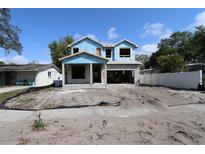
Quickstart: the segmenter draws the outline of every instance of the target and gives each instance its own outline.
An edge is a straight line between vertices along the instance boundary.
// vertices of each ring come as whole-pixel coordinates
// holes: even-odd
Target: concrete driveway
[[[11,86],[9,87],[1,87],[0,90],[0,94],[3,93],[11,91],[25,89],[30,87],[28,86]]]

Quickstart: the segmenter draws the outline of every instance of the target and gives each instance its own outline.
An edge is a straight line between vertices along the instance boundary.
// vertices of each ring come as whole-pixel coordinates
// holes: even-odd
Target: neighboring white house
[[[53,80],[62,80],[62,75],[61,77],[60,71],[55,65],[51,64],[35,64],[17,65],[13,64],[11,65],[0,65],[0,86],[10,86],[14,85],[37,86],[37,87],[46,86],[51,84],[55,81]]]

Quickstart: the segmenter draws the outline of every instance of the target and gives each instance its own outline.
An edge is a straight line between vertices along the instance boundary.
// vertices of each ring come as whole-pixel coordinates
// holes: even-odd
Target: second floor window
[[[73,52],[74,54],[79,52],[79,48],[73,48]]]
[[[128,48],[120,48],[120,57],[130,57],[130,49]]]
[[[101,48],[96,48],[96,55],[101,56]]]
[[[106,58],[111,58],[111,49],[106,49]]]

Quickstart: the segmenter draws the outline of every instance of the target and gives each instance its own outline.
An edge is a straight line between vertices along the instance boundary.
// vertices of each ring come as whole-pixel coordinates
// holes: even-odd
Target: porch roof
[[[63,62],[61,63],[68,64],[83,64],[94,63],[103,64],[108,62],[108,59],[104,58],[100,56],[95,55],[87,52],[80,52],[70,55],[64,57],[59,59],[61,61]]]

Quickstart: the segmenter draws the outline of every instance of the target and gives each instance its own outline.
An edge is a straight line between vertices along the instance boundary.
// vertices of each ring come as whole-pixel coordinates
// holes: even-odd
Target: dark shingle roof
[[[51,64],[28,64],[22,65],[12,64],[6,65],[8,64],[2,64],[4,65],[0,65],[0,72],[7,71],[37,71],[41,69],[53,66],[55,67],[55,65]]]

